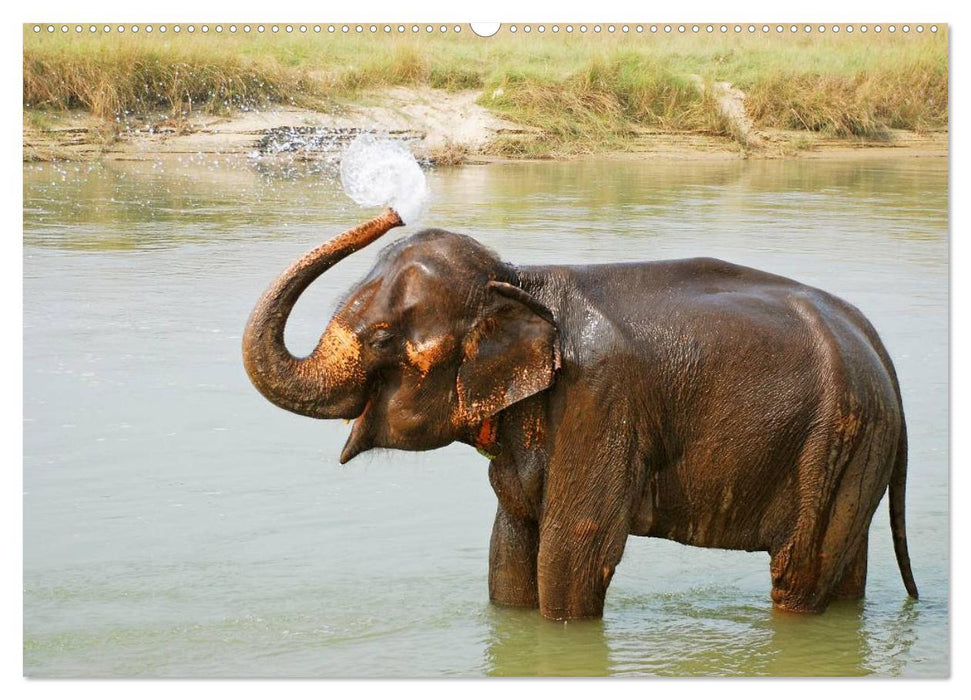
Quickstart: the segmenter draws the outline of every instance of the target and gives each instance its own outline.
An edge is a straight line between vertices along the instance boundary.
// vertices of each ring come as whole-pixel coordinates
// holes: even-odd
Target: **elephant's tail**
[[[909,595],[915,599],[919,597],[912,571],[908,549],[905,524],[905,493],[907,469],[907,438],[906,423],[902,422],[897,452],[889,486],[890,522],[895,554],[905,587]]]

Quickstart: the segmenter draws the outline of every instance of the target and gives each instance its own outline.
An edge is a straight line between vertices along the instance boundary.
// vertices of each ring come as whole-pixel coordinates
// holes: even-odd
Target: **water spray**
[[[405,224],[412,224],[420,217],[428,192],[425,176],[414,156],[403,142],[366,133],[358,136],[352,141],[342,156],[340,171],[343,189],[349,197],[362,206],[386,206],[394,210]]]

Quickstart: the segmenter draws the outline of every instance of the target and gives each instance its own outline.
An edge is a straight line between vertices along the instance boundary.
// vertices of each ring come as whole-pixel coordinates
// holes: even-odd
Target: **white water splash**
[[[341,159],[341,180],[345,193],[360,205],[369,206],[385,205],[394,208],[405,223],[412,223],[420,216],[427,194],[426,179],[414,156],[403,142],[375,136],[367,133],[357,136],[350,144]]]

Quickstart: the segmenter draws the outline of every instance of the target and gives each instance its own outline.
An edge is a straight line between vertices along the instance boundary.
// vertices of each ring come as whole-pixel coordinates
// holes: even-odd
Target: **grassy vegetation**
[[[746,91],[746,110],[757,126],[828,133],[839,136],[878,136],[889,128],[928,130],[947,126],[947,38],[944,31],[903,34],[750,35],[550,34],[500,34],[486,40],[469,35],[326,34],[249,35],[221,33],[112,35],[36,34],[24,28],[24,106],[41,109],[80,108],[113,120],[137,112],[167,111],[177,118],[193,110],[220,111],[279,103],[316,107],[354,99],[364,91],[391,85],[425,85],[449,90],[482,89],[481,104],[512,121],[535,128],[535,135],[496,142],[492,149],[508,155],[561,154],[626,148],[643,129],[686,130],[732,135],[731,128],[701,85],[724,80]]]

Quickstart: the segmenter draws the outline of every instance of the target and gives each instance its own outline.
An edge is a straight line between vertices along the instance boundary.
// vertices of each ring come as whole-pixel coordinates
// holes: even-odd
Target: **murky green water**
[[[24,669],[31,676],[239,676],[360,677],[520,675],[876,675],[939,676],[948,675],[948,318],[947,169],[941,160],[849,162],[616,163],[598,162],[473,166],[429,175],[434,198],[426,223],[474,235],[513,262],[590,262],[711,255],[781,273],[839,294],[861,308],[881,332],[899,370],[911,439],[907,519],[914,568],[922,599],[908,602],[893,557],[885,502],[871,526],[869,592],[864,602],[836,604],[821,617],[778,614],[771,610],[767,554],[693,549],[661,540],[632,538],[609,591],[603,621],[563,624],[544,621],[536,613],[492,608],[487,601],[487,552],[495,505],[482,456],[462,445],[427,453],[374,452],[340,468],[336,460],[348,429],[339,421],[314,421],[277,410],[250,387],[240,363],[240,333],[252,305],[271,279],[300,253],[368,215],[344,198],[336,181],[319,174],[299,177],[222,164],[118,164],[90,167],[24,166]],[[294,313],[287,340],[298,354],[311,350],[339,294],[369,269],[377,248],[353,255],[310,289]]]

